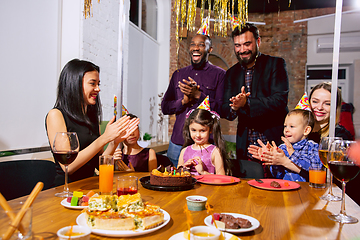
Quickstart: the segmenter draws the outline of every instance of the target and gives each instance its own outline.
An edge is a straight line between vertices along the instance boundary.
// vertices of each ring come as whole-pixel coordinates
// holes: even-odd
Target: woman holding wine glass
[[[128,137],[137,127],[139,123],[139,119],[134,119],[130,120],[128,116],[122,117],[116,121],[114,116],[107,125],[104,133],[100,136],[101,106],[99,94],[100,90],[99,67],[92,63],[84,60],[73,59],[65,65],[60,75],[57,90],[57,98],[53,109],[50,110],[45,119],[45,124],[50,145],[53,152],[57,167],[57,175],[54,182],[55,187],[65,183],[65,165],[60,163],[57,159],[54,153],[54,140],[57,132],[76,132],[79,142],[79,150],[78,154],[72,163],[68,165],[69,182],[75,181],[89,177],[94,176],[94,170],[99,167],[99,154],[112,155],[119,143]],[[109,145],[104,152],[104,145]]]

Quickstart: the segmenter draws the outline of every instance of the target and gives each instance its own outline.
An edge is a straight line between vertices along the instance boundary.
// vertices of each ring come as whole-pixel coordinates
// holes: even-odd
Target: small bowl
[[[82,233],[81,235],[69,236],[64,235],[70,230],[71,226],[64,227],[57,231],[57,234],[59,238],[59,240],[69,240],[71,237],[71,239],[80,240],[90,240],[90,237],[91,229],[88,227],[78,225],[74,225],[72,231],[74,233]]]
[[[220,231],[217,229],[213,227],[205,226],[195,226],[190,229],[190,233],[192,236],[194,240],[219,240],[220,236]],[[197,236],[196,233],[200,233],[205,234],[205,236]],[[211,236],[209,236],[206,234],[211,234]]]
[[[205,207],[206,201],[207,203],[207,198],[203,196],[196,195],[193,195],[186,197],[188,209],[192,211],[201,211],[206,209]]]

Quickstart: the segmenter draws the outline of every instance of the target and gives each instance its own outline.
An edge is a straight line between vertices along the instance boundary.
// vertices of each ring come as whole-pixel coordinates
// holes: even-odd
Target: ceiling
[[[325,8],[332,7],[336,7],[336,0],[248,0],[248,11],[251,13],[266,13],[282,11],[288,11],[304,9]],[[354,7],[360,7],[360,0],[343,0],[343,6]],[[237,2],[242,0],[233,0],[229,2],[235,1],[235,14],[237,14]],[[197,0],[197,7],[201,8],[201,2],[203,1]],[[205,0],[205,8],[208,9],[208,0]],[[211,0],[213,7],[214,5],[214,0]],[[290,1],[290,6],[288,5]]]
[[[254,12],[261,13],[268,13],[273,12],[293,10],[308,9],[321,8],[336,7],[336,0],[254,0],[248,0],[249,7],[249,12],[256,13]],[[360,0],[343,0],[343,6],[355,7],[357,1],[360,1]],[[289,7],[289,1],[291,2]]]

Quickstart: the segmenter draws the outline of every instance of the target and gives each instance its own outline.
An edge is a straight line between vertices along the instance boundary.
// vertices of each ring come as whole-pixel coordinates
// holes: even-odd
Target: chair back
[[[24,196],[30,194],[32,190],[39,181],[43,182],[44,186],[43,190],[51,188],[56,175],[56,167],[54,162],[46,160],[16,160],[14,161],[10,161],[0,162],[0,191],[4,197],[8,200]]]
[[[156,154],[157,160],[157,166],[163,165],[162,166],[166,167],[170,165],[171,166],[173,166],[173,164],[167,156],[160,154]]]
[[[233,159],[232,162],[233,165],[232,170],[232,175],[236,177],[243,178],[254,178],[259,179],[264,178],[264,170],[262,165],[256,162],[251,161],[247,160],[239,160]]]

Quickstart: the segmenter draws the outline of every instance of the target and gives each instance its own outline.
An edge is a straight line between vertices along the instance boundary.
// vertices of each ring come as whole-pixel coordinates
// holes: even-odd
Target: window
[[[149,35],[156,40],[157,38],[157,4],[156,0],[132,0],[130,2],[130,21],[132,22]]]

